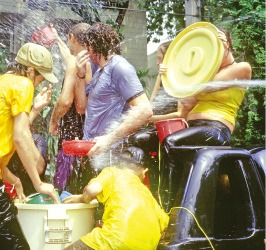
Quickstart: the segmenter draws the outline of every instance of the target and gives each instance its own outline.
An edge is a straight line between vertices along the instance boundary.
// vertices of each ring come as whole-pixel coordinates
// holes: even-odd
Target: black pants
[[[156,126],[150,126],[150,127],[142,129],[131,135],[129,137],[128,141],[129,145],[132,145],[136,147],[140,148],[147,154],[150,152],[157,152],[159,147],[159,141],[156,128],[154,127]]]
[[[155,126],[148,126],[150,127],[140,129],[140,130],[133,134],[128,137],[128,146],[134,146],[142,149],[145,153],[144,166],[149,169],[148,173],[147,173],[150,183],[150,190],[156,200],[159,200],[158,195],[159,176],[158,159],[159,141],[158,137],[158,133]]]
[[[11,200],[8,194],[4,192],[2,188],[4,184],[3,183],[1,179],[0,182],[0,235],[0,249],[17,250],[17,249],[22,250],[29,250],[30,248],[20,226],[20,225],[17,219],[17,209]]]
[[[175,180],[178,173],[178,165],[182,164],[182,157],[178,160],[172,156],[169,149],[176,146],[184,146],[182,145],[191,146],[227,146],[230,144],[231,136],[230,130],[226,126],[221,123],[217,121],[205,120],[194,120],[188,122],[189,128],[184,129],[176,132],[167,136],[164,140],[162,144],[161,150],[161,154],[160,189],[160,195],[162,203],[164,210],[168,212],[174,205],[176,194],[176,185]]]

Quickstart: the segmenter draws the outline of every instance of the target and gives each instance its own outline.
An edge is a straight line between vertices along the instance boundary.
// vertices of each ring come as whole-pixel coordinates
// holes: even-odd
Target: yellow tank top
[[[191,110],[190,114],[197,113],[205,113],[213,116],[222,118],[235,125],[235,121],[237,114],[237,112],[243,100],[245,92],[243,88],[236,87],[233,87],[222,90],[209,93],[202,93],[197,96],[197,103],[193,109]]]

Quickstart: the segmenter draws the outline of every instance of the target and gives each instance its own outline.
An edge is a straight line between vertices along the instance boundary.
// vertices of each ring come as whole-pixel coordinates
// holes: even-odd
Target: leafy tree
[[[253,79],[265,79],[265,12],[264,1],[258,0],[232,0],[224,1],[210,0],[205,2],[208,4],[205,14],[211,18],[206,20],[214,23],[214,24],[222,26],[230,30],[233,40],[233,44],[235,51],[236,60],[243,60],[250,63],[253,71],[252,76]],[[259,87],[254,88],[250,88],[247,92],[244,100],[238,113],[238,117],[236,127],[232,139],[233,146],[244,146],[249,148],[261,145],[265,145],[265,88]]]
[[[184,0],[174,0],[170,1],[166,0],[146,0],[144,5],[140,3],[140,7],[144,7],[147,11],[147,37],[148,41],[156,42],[160,42],[160,36],[161,38],[164,34],[165,31],[169,38],[170,39],[174,38],[177,33],[177,31],[185,27],[185,15]]]

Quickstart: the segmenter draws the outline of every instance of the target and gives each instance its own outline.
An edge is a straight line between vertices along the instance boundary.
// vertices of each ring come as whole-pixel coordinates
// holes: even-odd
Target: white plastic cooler
[[[60,250],[64,248],[77,240],[82,236],[90,232],[94,226],[94,208],[99,206],[97,202],[96,202],[92,204],[85,204],[81,203],[77,204],[29,204],[15,203],[18,209],[18,219],[27,240],[32,250]]]

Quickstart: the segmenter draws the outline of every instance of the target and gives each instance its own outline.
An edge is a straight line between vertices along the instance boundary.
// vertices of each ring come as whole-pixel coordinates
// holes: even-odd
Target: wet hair
[[[27,70],[28,70],[28,67],[17,62],[18,61],[12,61],[14,62],[9,62],[6,68],[8,72],[9,71],[12,71],[14,74],[19,75],[23,75],[23,76],[25,75]],[[36,69],[34,69],[35,75],[36,76],[41,75]]]
[[[28,67],[19,63],[15,61],[11,62],[9,62],[6,68],[7,68],[7,71],[11,71],[15,74],[20,75],[23,73],[21,72],[26,72],[28,68]]]
[[[77,39],[80,44],[84,44],[84,37],[86,33],[86,32],[91,26],[90,24],[86,23],[79,23],[75,25],[70,28],[68,34],[73,34]]]
[[[227,28],[220,27],[216,27],[225,34],[228,42],[229,44],[229,48],[231,52],[234,52],[234,49],[233,48],[231,35],[229,31],[230,30],[225,29]]]
[[[158,49],[157,50],[157,51],[162,53],[163,55],[164,56],[168,48],[172,41],[172,40],[165,42],[159,45]]]
[[[107,56],[113,53],[117,54],[121,54],[121,52],[120,41],[119,36],[115,30],[109,25],[99,22],[91,26],[87,31],[85,35],[85,39],[84,44],[85,42],[86,46],[90,46],[94,52],[98,54],[102,54],[104,56],[105,60],[107,60]]]
[[[144,162],[146,158],[145,155],[144,151],[141,149],[133,146],[127,147],[129,148],[124,149],[119,158],[119,166],[123,168],[128,168],[133,170],[136,172],[137,172],[144,169]]]

